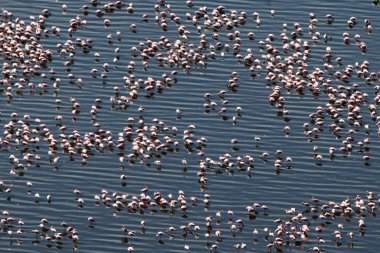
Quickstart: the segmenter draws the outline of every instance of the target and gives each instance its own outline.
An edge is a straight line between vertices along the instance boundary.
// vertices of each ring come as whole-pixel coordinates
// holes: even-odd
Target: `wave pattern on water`
[[[379,203],[366,200],[369,192],[378,192],[379,138],[367,107],[373,103],[376,82],[368,84],[353,75],[349,83],[339,82],[333,75],[347,65],[360,65],[366,59],[370,64],[369,71],[378,74],[380,67],[380,60],[377,53],[380,20],[377,6],[371,5],[371,1],[361,2],[347,0],[337,3],[330,1],[287,1],[283,3],[272,1],[195,1],[192,8],[185,7],[185,1],[169,1],[171,12],[180,17],[180,25],[168,19],[168,30],[164,33],[154,19],[160,14],[154,11],[155,0],[133,3],[134,13],[127,13],[126,6],[97,18],[94,12],[106,3],[93,7],[89,1],[67,1],[68,11],[61,13],[62,1],[35,0],[32,5],[27,0],[3,2],[1,6],[28,24],[32,15],[36,20],[42,9],[48,8],[51,13],[45,24],[50,33],[37,42],[54,53],[45,74],[53,67],[61,83],[53,88],[52,79],[34,76],[35,83],[48,82],[48,89],[33,90],[27,89],[15,92],[12,99],[7,99],[5,85],[0,95],[2,129],[8,122],[23,125],[10,117],[15,111],[22,123],[24,114],[32,115],[27,125],[34,129],[47,127],[59,142],[61,133],[75,141],[75,129],[82,139],[86,133],[95,133],[117,144],[119,134],[138,127],[141,119],[149,130],[156,126],[157,138],[142,130],[141,134],[163,143],[170,138],[174,142],[169,151],[158,151],[151,157],[127,161],[132,141],[126,141],[126,150],[93,142],[96,146],[82,161],[83,149],[78,147],[71,156],[60,147],[56,150],[49,148],[49,137],[40,135],[41,141],[28,151],[42,158],[28,163],[22,146],[13,142],[7,147],[3,144],[0,156],[1,169],[0,204],[12,215],[13,223],[3,214],[0,230],[0,245],[4,251],[50,252],[52,247],[61,251],[98,252],[126,252],[130,246],[137,252],[157,251],[174,252],[209,252],[218,245],[218,252],[229,252],[246,244],[246,250],[265,251],[267,246],[301,253],[317,246],[325,252],[373,252],[380,246],[378,238],[380,226],[372,206]],[[319,68],[326,71],[326,77],[331,78],[335,88],[350,87],[357,82],[359,91],[370,95],[361,110],[367,129],[346,135],[348,128],[335,135],[328,127],[334,120],[325,113],[325,124],[316,135],[303,129],[305,123],[313,125],[309,116],[330,102],[326,92],[315,93],[306,88],[302,95],[289,88],[281,90],[287,110],[268,103],[268,97],[280,83],[266,80],[268,72],[263,57],[268,53],[260,44],[272,32],[276,39],[272,44],[282,50],[280,35],[294,30],[294,23],[299,23],[303,30],[302,40],[310,40],[309,72]],[[179,67],[158,64],[154,57],[148,61],[148,71],[143,70],[143,61],[131,53],[131,47],[141,48],[140,42],[157,41],[164,35],[173,46],[180,38],[177,29],[183,24],[190,32],[186,46],[195,52],[199,43],[198,25],[207,38],[205,65],[193,66],[188,74]],[[195,26],[185,17],[206,5],[209,16],[221,3],[227,10],[246,11],[248,22],[229,31],[221,29],[218,40],[213,40],[213,29],[204,29],[203,20]],[[277,233],[276,217],[290,222],[297,229],[310,229],[307,238],[297,240],[284,236],[283,246],[274,246],[270,233]],[[161,92],[152,93],[140,89],[136,100],[130,99],[131,85],[125,85],[126,79],[161,80],[164,73],[172,77],[172,83],[164,84]],[[251,71],[233,53],[234,40],[227,37],[240,30],[241,47],[239,53],[245,56],[249,49],[262,65],[261,71]],[[57,52],[57,44],[78,38],[92,40],[92,48],[87,51],[77,48],[71,57],[61,58]],[[171,207],[150,206],[150,199],[162,194],[162,200],[180,200],[179,190],[185,192],[186,204],[182,211],[178,203]],[[365,200],[351,213],[342,214],[334,208],[334,202],[339,205],[349,197],[354,204],[358,194]],[[355,136],[355,143],[370,138],[369,149],[356,146],[349,152],[339,152],[342,141],[350,136]],[[326,46],[331,48],[334,58],[342,57],[343,67],[333,63],[332,70],[324,69]],[[308,30],[311,11],[319,19],[315,30],[320,32],[320,40],[314,44]],[[78,16],[87,21],[86,27],[77,29],[69,38],[68,23]],[[234,70],[239,74],[238,87],[229,90],[226,85]],[[239,168],[238,161],[249,155],[254,161],[250,172],[244,164]],[[127,207],[132,201],[146,196],[145,208]],[[206,138],[205,145],[184,145],[184,131],[190,132],[188,139],[196,143]],[[24,170],[8,162],[11,154],[25,163]],[[281,169],[274,167],[276,150],[283,150]],[[60,225],[63,221],[78,230],[79,240],[73,239],[74,234]],[[369,49],[362,54],[354,38],[357,34]],[[63,239],[46,239],[55,229],[65,235]],[[371,35],[364,28],[364,21],[369,17],[373,28]],[[244,228],[230,229],[240,217],[245,222]],[[354,15],[359,23],[350,29],[346,22]],[[157,233],[172,226],[177,229],[158,238]],[[256,11],[260,13],[261,23],[257,28],[252,15]],[[334,24],[326,24],[324,16],[329,13],[334,17]],[[217,49],[218,43],[230,45],[230,51]],[[343,44],[343,32],[349,33],[350,44]],[[262,206],[249,213],[246,208],[256,203]],[[52,35],[52,26],[62,29],[59,36]],[[334,158],[330,157],[328,149],[333,146],[337,149]],[[365,154],[372,154],[369,164],[362,163]],[[83,5],[89,5],[89,15],[83,15]],[[137,24],[137,33],[130,32],[130,24]],[[212,227],[206,226],[207,216],[212,216]],[[95,200],[94,195],[103,195],[110,199]],[[294,158],[292,164],[284,163],[287,156]],[[253,31],[255,39],[250,41],[246,35]],[[94,79],[90,73],[93,68],[99,70]],[[110,19],[112,25],[104,27],[104,19]],[[283,132],[287,125],[291,129],[288,137]],[[355,233],[354,240],[346,236],[351,230]],[[115,58],[115,48],[120,49],[120,58]],[[325,244],[314,241],[320,236],[324,238]],[[341,115],[347,116],[347,107],[342,107]],[[102,65],[109,62],[109,71],[104,71]],[[267,159],[259,158],[265,152],[270,153]],[[88,217],[95,218],[95,224],[89,224]],[[24,226],[16,224],[19,219],[25,220]],[[149,189],[145,196],[140,190],[145,187]],[[18,228],[25,231],[23,235],[16,234]],[[167,57],[166,50],[159,50],[163,57]],[[148,14],[148,22],[143,21],[143,14]],[[179,118],[176,114],[177,108],[183,112]],[[51,195],[51,203],[46,202],[47,194]],[[43,217],[50,222],[41,226]],[[90,113],[96,107],[96,119]],[[58,115],[64,117],[61,122],[55,119]],[[214,231],[220,231],[223,236],[217,237]],[[117,31],[121,31],[121,39],[117,40]],[[283,23],[287,23],[288,31],[283,30]],[[94,53],[100,53],[99,60],[95,59]],[[219,210],[223,215],[219,218],[215,215]],[[235,110],[241,106],[240,117]],[[74,189],[82,191],[77,195],[73,193]],[[210,93],[209,100],[205,99],[205,93]],[[317,232],[315,228],[322,229],[324,234]],[[230,139],[238,139],[236,146]],[[363,219],[366,226],[358,226]],[[205,160],[205,169],[199,169]],[[146,222],[144,230],[140,221]],[[78,78],[84,83],[78,86]],[[102,72],[108,76],[101,79]],[[175,134],[172,127],[179,128]],[[123,225],[129,230],[121,231]],[[259,235],[253,233],[256,228]]]

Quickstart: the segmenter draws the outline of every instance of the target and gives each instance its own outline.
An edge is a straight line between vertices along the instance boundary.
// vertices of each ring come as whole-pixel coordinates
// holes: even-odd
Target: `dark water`
[[[48,88],[44,91],[26,89],[7,100],[4,89],[1,96],[1,128],[11,120],[11,113],[16,112],[21,121],[26,113],[31,115],[30,128],[38,128],[37,117],[46,125],[58,141],[61,133],[55,117],[61,114],[66,136],[77,130],[82,137],[88,132],[109,131],[115,144],[113,150],[93,148],[86,162],[77,154],[72,158],[59,146],[50,159],[48,143],[41,140],[37,148],[29,147],[29,152],[40,155],[42,159],[29,164],[23,159],[24,151],[11,140],[12,146],[2,145],[0,178],[4,181],[1,196],[1,210],[8,210],[16,222],[3,225],[0,235],[0,245],[3,251],[26,252],[70,251],[89,252],[127,252],[128,247],[133,247],[136,252],[209,252],[212,245],[218,245],[217,252],[266,252],[272,238],[265,238],[264,228],[275,231],[277,218],[289,220],[285,210],[296,207],[295,214],[306,211],[301,202],[311,202],[312,196],[321,200],[319,207],[332,201],[339,204],[347,198],[351,199],[354,210],[355,196],[360,195],[367,202],[366,191],[374,192],[376,207],[379,188],[379,140],[375,121],[371,119],[367,107],[374,102],[376,81],[368,84],[354,75],[347,84],[332,78],[334,87],[360,85],[359,90],[369,94],[368,101],[361,106],[361,113],[368,128],[361,127],[355,135],[353,151],[345,153],[339,151],[348,130],[355,127],[347,126],[338,139],[327,127],[334,121],[327,116],[318,138],[309,138],[304,134],[303,124],[310,121],[309,114],[316,112],[318,106],[325,108],[329,98],[322,91],[318,96],[305,88],[303,96],[292,90],[282,92],[289,115],[281,115],[282,109],[268,104],[268,98],[274,85],[266,81],[265,64],[255,78],[249,69],[232,54],[233,41],[228,40],[225,27],[219,33],[219,41],[232,47],[222,58],[220,49],[215,51],[215,59],[206,59],[207,67],[193,66],[188,74],[179,67],[162,66],[153,58],[148,61],[148,71],[143,70],[141,58],[131,55],[131,46],[139,47],[139,42],[148,40],[157,41],[164,35],[173,43],[180,38],[176,29],[180,26],[168,19],[168,30],[164,33],[155,21],[154,0],[133,2],[134,13],[127,13],[126,6],[98,18],[93,13],[105,3],[93,8],[89,1],[4,1],[1,7],[28,23],[30,15],[38,18],[43,8],[49,8],[51,15],[45,22],[45,28],[51,30],[48,37],[42,36],[39,43],[54,53],[48,68],[40,71],[50,76],[48,72],[52,66],[61,82],[56,89],[47,77]],[[252,48],[254,57],[261,60],[265,52],[259,49],[259,42],[272,33],[277,37],[273,44],[281,49],[280,33],[285,32],[289,38],[295,22],[299,23],[304,31],[301,40],[308,40],[310,45],[310,57],[307,62],[310,73],[315,68],[323,69],[326,47],[332,48],[333,58],[342,57],[344,66],[369,61],[369,71],[377,73],[380,69],[378,7],[366,1],[345,0],[338,3],[331,1],[256,1],[193,1],[194,7],[186,7],[185,1],[166,1],[190,32],[188,44],[200,42],[197,27],[185,18],[187,12],[192,14],[201,7],[207,6],[209,15],[219,5],[224,5],[226,12],[234,10],[247,12],[247,22],[237,28],[241,35],[241,54],[245,55],[247,49]],[[375,213],[364,212],[360,214],[354,212],[350,215],[336,215],[330,218],[322,219],[312,212],[303,212],[310,220],[308,238],[279,247],[278,252],[308,252],[316,244],[317,235],[327,242],[318,246],[325,252],[378,252],[380,227]],[[153,119],[157,118],[169,127],[178,127],[177,135],[158,129],[158,137],[163,143],[165,134],[180,144],[166,152],[156,152],[156,157],[128,162],[130,142],[122,152],[116,148],[118,136],[129,124],[135,131],[140,116],[148,127],[155,125]],[[180,189],[185,193],[187,210],[153,207],[142,208],[134,212],[126,207],[118,209],[94,200],[94,194],[101,195],[104,188],[108,193],[128,194],[127,203],[135,196],[140,197],[140,190],[146,186],[150,189],[146,194],[153,198],[156,191],[166,197],[170,194],[177,200]],[[145,80],[150,77],[160,81],[163,73],[178,71],[174,83],[152,96],[142,90],[135,101],[126,103],[126,108],[111,103],[110,98],[115,96],[114,86],[120,88],[120,96],[129,96],[130,89],[124,85],[123,76],[129,76],[127,66],[131,60],[136,62],[134,76]],[[64,221],[78,230],[79,240],[75,242],[66,236],[59,242],[46,240],[42,232],[37,238],[31,231],[38,228],[42,218],[48,219],[47,228],[54,227],[59,231],[64,231],[60,224]],[[87,54],[79,48],[75,51],[74,62],[69,68],[63,65],[69,58],[63,59],[58,55],[56,45],[76,38],[91,39],[93,46]],[[211,166],[206,170],[207,184],[198,183],[199,161],[218,160],[228,152],[235,166],[222,169]],[[193,141],[205,136],[207,145],[201,149],[187,149],[183,144],[183,133],[191,124],[195,125]],[[318,43],[312,43],[308,28],[310,11],[315,13],[319,22],[315,30],[332,38],[326,44],[321,37]],[[294,159],[290,168],[283,162],[280,171],[274,168],[274,153],[279,149]],[[86,27],[73,32],[73,37],[69,39],[68,28],[69,20],[78,16],[87,21]],[[254,157],[254,168],[251,173],[236,167],[236,157]],[[12,153],[26,166],[23,170],[17,168],[15,176],[9,173],[15,167],[7,161]],[[228,90],[225,84],[234,70],[239,74],[238,87],[234,90]],[[264,212],[260,207],[255,215],[248,216],[246,207],[255,203],[268,206],[270,211]],[[215,109],[208,112],[203,109],[204,93],[212,93],[210,100],[216,103]],[[191,222],[200,227],[199,231],[183,235],[180,227]],[[368,47],[367,53],[361,53],[354,40],[354,34],[359,34]],[[164,235],[162,241],[156,240],[157,231],[166,231],[171,225],[176,228],[171,237]],[[103,101],[94,120],[89,113],[97,97]],[[245,226],[233,236],[230,229],[237,219],[243,219]],[[19,218],[25,222],[23,235],[14,235],[11,240],[7,231],[17,232]],[[201,30],[208,38],[208,46],[216,44],[211,30],[205,29],[200,21]],[[79,114],[72,115],[70,97],[80,103]],[[67,77],[69,71],[84,82],[80,87]],[[370,138],[369,149],[360,149],[355,143]],[[106,80],[101,78],[102,65],[106,62],[110,65]],[[261,25],[257,27],[252,17],[254,11],[260,12]],[[364,19],[371,19],[372,33],[368,34],[364,27]],[[354,15],[359,23],[350,29],[346,21]],[[79,205],[73,190],[79,188],[84,204]],[[122,225],[137,233],[133,238],[121,231]],[[334,24],[326,24],[324,16],[329,13],[334,16]],[[330,235],[338,229],[344,237],[337,241]],[[218,95],[221,89],[226,90],[225,98],[230,102],[226,105]],[[213,216],[212,229],[206,229],[206,216]],[[80,10],[83,4],[90,5],[89,13],[86,17]],[[61,28],[60,37],[50,34],[53,26]],[[242,107],[242,112],[233,125],[236,106]],[[334,159],[330,159],[328,149],[333,146],[337,149]],[[349,32],[350,44],[344,44],[342,38],[344,32]],[[120,48],[118,64],[113,62],[115,48]],[[267,163],[259,158],[264,151],[270,154]],[[316,152],[324,157],[320,164],[313,158]],[[370,164],[364,164],[362,155],[371,155]],[[343,68],[332,61],[332,73]],[[91,78],[91,68],[98,68],[97,78]],[[247,32],[255,33],[255,41],[247,40]],[[283,135],[284,126],[292,128],[289,136]],[[132,33],[129,27],[134,22],[137,26],[137,33]],[[224,118],[217,113],[224,107],[228,109]],[[359,220],[365,220],[366,228],[358,229]],[[205,194],[211,195],[210,204],[204,204]],[[102,21],[109,18],[112,24],[105,28]],[[87,220],[90,215],[96,222],[90,227]],[[314,232],[318,225],[325,227],[322,233]],[[342,107],[343,118],[347,120],[347,107]],[[61,4],[67,4],[68,12],[61,12]],[[297,231],[305,223],[293,222]],[[176,108],[182,109],[182,117],[176,117]],[[100,53],[99,62],[94,61],[94,52]],[[35,193],[40,193],[40,203],[35,203]],[[230,141],[233,137],[239,141],[235,148]],[[148,22],[142,22],[143,13],[148,14]],[[50,205],[46,200],[47,193],[53,197]],[[233,248],[243,243],[247,245],[245,249]],[[57,164],[50,162],[55,157],[61,157]],[[214,214],[221,210],[220,223]],[[144,234],[140,224],[142,220],[146,223]],[[288,31],[282,30],[283,22],[288,24]],[[193,206],[190,196],[199,198]],[[352,230],[355,239],[349,239],[347,235]],[[132,116],[136,122],[131,124],[126,120]],[[161,168],[157,170],[156,160],[161,160]],[[41,77],[34,77],[36,83],[44,81]],[[260,136],[262,140],[258,145],[254,136]],[[215,235],[218,229],[223,236],[218,239]],[[235,211],[231,218],[227,213],[228,209]],[[121,39],[117,40],[116,31],[121,31]],[[259,231],[259,236],[252,235],[255,228]],[[33,182],[33,187],[27,187],[27,181]],[[121,175],[127,175],[125,182],[120,179]],[[137,112],[140,106],[145,108],[144,112]],[[61,106],[56,103],[56,99],[62,100]],[[112,34],[112,40],[107,39],[107,34]],[[118,160],[124,154],[124,163]],[[187,165],[180,163],[185,157]]]

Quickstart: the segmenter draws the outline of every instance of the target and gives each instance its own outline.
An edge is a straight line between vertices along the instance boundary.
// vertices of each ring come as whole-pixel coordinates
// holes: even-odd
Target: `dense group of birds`
[[[0,88],[9,105],[15,97],[53,92],[59,95],[59,87],[67,83],[79,89],[86,84],[82,78],[76,76],[75,62],[80,56],[93,57],[94,65],[87,70],[90,77],[106,84],[108,75],[117,68],[123,54],[131,58],[120,81],[124,85],[113,87],[113,95],[108,99],[95,98],[89,113],[94,131],[83,131],[66,126],[68,120],[75,122],[78,115],[83,114],[79,101],[73,96],[66,100],[59,98],[52,102],[58,110],[68,105],[71,109],[71,120],[59,114],[52,119],[55,125],[44,122],[38,115],[20,114],[1,115],[3,131],[0,137],[0,150],[9,153],[9,163],[2,167],[15,177],[27,177],[28,169],[37,168],[46,160],[59,174],[59,168],[69,161],[79,160],[85,165],[93,156],[100,156],[105,152],[113,152],[117,154],[121,172],[120,179],[122,186],[126,186],[129,179],[123,169],[130,164],[143,163],[158,170],[162,169],[161,159],[170,152],[184,150],[198,158],[197,184],[205,188],[209,173],[223,173],[246,172],[250,178],[256,164],[272,161],[276,173],[293,166],[293,158],[280,149],[262,153],[258,158],[251,154],[237,155],[227,152],[215,158],[207,154],[207,136],[198,136],[196,125],[189,125],[182,131],[160,119],[160,115],[150,120],[144,118],[144,105],[137,108],[136,117],[126,116],[126,126],[117,133],[103,128],[97,118],[98,111],[108,110],[132,110],[136,100],[158,96],[177,83],[180,73],[190,74],[193,69],[205,69],[212,61],[223,61],[227,55],[233,56],[242,68],[249,69],[252,77],[263,76],[269,86],[268,105],[277,109],[280,116],[291,117],[284,94],[324,96],[328,98],[328,104],[316,108],[303,125],[305,138],[309,142],[316,141],[324,131],[341,141],[338,147],[330,146],[328,154],[321,153],[318,146],[314,144],[313,157],[319,167],[325,159],[333,160],[338,155],[346,156],[354,150],[361,152],[364,165],[370,166],[370,131],[373,127],[380,135],[380,117],[377,112],[380,101],[380,73],[370,69],[370,63],[366,61],[347,64],[343,56],[335,55],[329,44],[331,37],[318,31],[318,25],[323,22],[330,26],[334,26],[334,16],[328,12],[323,18],[310,13],[307,28],[298,23],[290,24],[284,23],[280,33],[269,33],[264,40],[257,40],[253,31],[243,35],[238,29],[253,21],[260,30],[261,15],[277,16],[275,10],[265,13],[230,10],[221,5],[215,8],[198,7],[190,0],[185,1],[186,17],[181,17],[171,10],[170,1],[158,0],[150,13],[136,14],[135,5],[121,1],[111,2],[93,0],[79,9],[79,14],[61,27],[49,27],[50,11],[46,8],[37,16],[31,16],[29,21],[23,20],[5,9],[1,9],[0,40],[0,53],[2,60]],[[239,238],[242,231],[252,231],[251,237],[233,245],[237,249],[255,249],[251,242],[264,241],[268,251],[282,252],[287,248],[304,246],[312,252],[324,252],[328,243],[352,247],[356,235],[365,233],[365,221],[376,215],[380,196],[368,191],[365,197],[347,198],[338,203],[314,198],[288,210],[272,224],[264,228],[255,227],[249,220],[270,215],[270,207],[257,203],[247,206],[245,213],[234,213],[233,207],[205,217],[204,223],[191,222],[191,215],[201,204],[206,209],[212,202],[212,196],[206,193],[201,196],[187,196],[183,190],[165,196],[158,191],[152,192],[148,187],[128,193],[108,192],[106,187],[95,194],[93,202],[96,206],[110,208],[116,213],[165,213],[171,216],[177,213],[190,220],[179,227],[170,226],[156,232],[155,242],[162,245],[177,237],[205,238],[208,252],[217,252],[232,248],[222,243],[225,237]],[[86,15],[94,15],[103,22],[105,29],[113,25],[112,14],[116,12],[123,12],[127,15],[141,15],[141,22],[150,22],[161,29],[162,35],[158,40],[147,39],[135,44],[131,43],[129,52],[121,52],[119,44],[124,42],[122,32],[107,35],[108,45],[115,47],[112,62],[102,62],[102,52],[93,52],[93,46],[97,42],[90,39],[77,37],[76,32],[87,29]],[[9,236],[11,242],[26,240],[28,234],[33,234],[33,244],[46,239],[47,245],[61,247],[65,241],[70,241],[74,249],[80,248],[79,231],[62,220],[59,227],[51,226],[44,217],[39,224],[25,226],[23,218],[14,216],[4,209],[0,224],[1,231]],[[204,93],[203,112],[237,125],[246,108],[229,106],[228,94],[239,90],[239,72],[231,71],[223,89],[216,93]],[[358,25],[370,35],[373,29],[371,20],[349,17],[341,39],[343,44],[356,46],[358,54],[365,54],[368,50],[365,39],[349,30]],[[123,225],[120,232],[129,253],[136,250],[132,239],[144,233],[149,226],[142,217],[140,232]],[[314,44],[326,43],[322,67],[308,64]],[[26,187],[36,203],[44,201],[54,206],[54,193],[48,194],[45,199],[33,190],[33,182],[27,180]],[[140,77],[137,68],[146,72],[158,66],[162,73],[161,78]],[[13,182],[1,181],[0,189],[10,202]],[[44,48],[43,41],[51,36],[60,41],[54,50]],[[80,189],[72,189],[79,209],[85,205]],[[58,73],[51,65],[52,61],[62,62],[67,73]],[[344,225],[353,220],[358,223],[356,230],[347,230]],[[86,222],[90,229],[96,229],[95,217],[90,216]],[[261,146],[262,136],[252,136],[252,145]],[[239,139],[230,139],[232,150],[238,150]],[[138,33],[139,24],[129,24],[131,34]],[[178,107],[173,115],[179,121],[184,115]],[[283,128],[285,137],[293,134],[290,125]],[[177,30],[177,38],[165,35],[169,29]],[[181,161],[182,172],[187,172],[187,159]],[[241,47],[246,41],[253,46],[242,52]],[[71,7],[64,3],[61,8],[64,15]],[[362,91],[364,86],[373,88],[373,93]],[[323,233],[327,226],[332,234]],[[191,245],[185,244],[184,249],[191,250]],[[222,40],[220,36],[227,36],[227,43]]]

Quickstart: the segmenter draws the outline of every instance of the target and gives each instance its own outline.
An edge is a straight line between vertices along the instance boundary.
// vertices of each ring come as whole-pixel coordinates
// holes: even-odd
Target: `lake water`
[[[374,101],[378,76],[368,83],[357,75],[355,64],[361,65],[366,59],[369,63],[368,71],[376,74],[380,71],[379,40],[379,7],[367,0],[363,1],[294,1],[193,1],[193,7],[186,7],[186,1],[165,1],[171,7],[160,5],[161,16],[167,14],[167,31],[163,31],[155,20],[155,0],[132,1],[134,13],[127,13],[128,2],[121,8],[97,17],[94,12],[103,8],[104,2],[95,7],[88,1],[19,0],[1,2],[1,8],[13,13],[12,21],[18,18],[29,24],[31,15],[37,20],[43,9],[48,8],[52,15],[45,19],[45,28],[50,31],[38,41],[44,50],[50,49],[53,53],[52,60],[26,83],[48,83],[47,89],[30,88],[18,89],[15,84],[23,77],[20,66],[15,79],[10,81],[12,98],[6,97],[7,87],[2,81],[0,104],[2,132],[13,121],[15,125],[8,145],[2,143],[0,156],[2,185],[0,199],[1,211],[9,211],[2,218],[14,217],[1,225],[0,244],[3,251],[26,252],[76,251],[81,252],[127,252],[130,246],[137,252],[279,252],[309,252],[315,246],[322,252],[376,252],[380,245],[380,225],[375,211],[371,211],[371,203],[378,207],[380,149],[378,130],[368,108]],[[303,125],[309,123],[314,128],[309,115],[316,112],[319,106],[326,110],[329,98],[323,89],[317,94],[305,88],[302,94],[267,80],[266,62],[262,57],[267,53],[259,44],[272,32],[276,39],[271,44],[280,50],[281,61],[294,53],[283,53],[280,34],[284,32],[291,39],[295,22],[304,30],[298,37],[310,45],[306,68],[310,74],[316,67],[325,70],[323,77],[332,79],[331,85],[347,97],[356,91],[368,94],[368,99],[359,105],[363,120],[360,126],[348,125],[347,105],[341,106],[342,131],[336,136],[328,127],[336,122],[324,111],[325,122],[316,136],[306,136]],[[188,51],[198,49],[201,34],[205,34],[207,49],[199,52],[209,57],[203,59],[205,66],[191,64],[188,74],[180,65],[171,67],[156,61],[156,55],[147,61],[148,67],[144,70],[141,57],[132,55],[131,47],[140,48],[139,42],[158,42],[163,35],[174,45],[180,39]],[[185,17],[205,6],[212,21],[212,11],[222,4],[228,17],[232,10],[247,12],[246,22],[228,31],[224,26],[219,30],[219,41],[212,38],[215,32],[204,27],[203,19],[195,25]],[[163,80],[164,72],[171,77],[173,83],[165,84],[160,92],[151,93],[140,88],[137,98],[121,103],[111,102],[110,98],[130,97],[131,85],[125,85],[126,78]],[[186,210],[181,210],[178,203],[171,207],[152,206],[148,200],[139,208],[126,207],[134,199],[140,199],[144,186],[149,189],[145,194],[153,200],[157,191],[168,201],[186,199]],[[143,120],[147,129],[140,128],[140,134],[153,142],[157,139],[163,144],[168,136],[179,145],[169,143],[158,150],[149,150],[147,145],[137,146],[137,159],[129,159],[132,140],[138,137],[139,120]],[[112,148],[105,143],[103,148],[92,137],[92,147],[86,160],[81,158],[82,146],[75,144],[74,130],[78,131],[80,141],[89,132],[114,139]],[[252,72],[233,52],[234,41],[226,36],[239,30],[241,39],[240,54],[244,57],[250,48],[262,69]],[[78,46],[71,57],[58,55],[57,44],[77,39],[92,40],[92,46],[87,53]],[[17,130],[24,124],[30,127],[29,137],[40,137],[40,142],[26,147],[16,143]],[[267,102],[275,85],[280,87],[287,112]],[[341,205],[348,197],[351,201],[352,214],[333,213],[331,201]],[[348,64],[355,67],[347,83],[334,78],[335,71],[343,71]],[[69,34],[69,20],[79,16],[87,25]],[[62,134],[72,143],[74,154],[70,156],[61,146]],[[52,149],[43,133],[46,126],[58,144],[56,149]],[[204,137],[206,145],[185,145],[184,131],[190,131],[188,139],[194,142]],[[324,69],[326,46],[332,49],[331,70]],[[226,85],[233,71],[238,73],[237,87],[229,90]],[[251,173],[247,172],[247,164],[237,167],[240,156],[243,162],[246,155],[253,158]],[[210,57],[210,46],[218,47],[217,42],[230,45],[230,51],[214,49],[215,57]],[[278,235],[276,219],[290,222],[282,235]],[[275,150],[283,150],[281,168],[275,169]],[[113,193],[129,195],[117,208],[111,205],[116,201]],[[351,136],[352,151],[341,152],[342,142]],[[309,33],[310,12],[315,14],[318,22],[313,32]],[[78,240],[60,224],[64,221],[78,231]],[[96,201],[93,195],[101,195],[103,189],[108,192],[109,202]],[[367,46],[366,52],[361,52],[354,38],[356,33]],[[180,37],[177,30],[182,24],[189,32],[187,41]],[[56,71],[55,77],[62,81],[55,88],[49,71],[52,67]],[[117,147],[119,133],[126,137],[124,150]],[[346,23],[352,16],[357,18],[357,24],[350,29]],[[173,226],[176,230],[158,237],[158,232]],[[356,210],[354,201],[358,194],[364,200]],[[24,167],[10,162],[9,155],[14,155]],[[262,205],[248,215],[247,207],[256,204]],[[276,237],[283,239],[283,246],[272,246]],[[343,32],[349,33],[350,44],[343,43]],[[326,13],[335,17],[332,24],[326,24]],[[372,33],[365,29],[365,19],[370,19]],[[253,18],[254,11],[260,14],[260,27]],[[53,26],[60,28],[59,37],[51,33]],[[333,160],[329,154],[329,147],[335,147],[336,151]],[[170,12],[180,18],[179,24],[171,20]],[[54,228],[64,236],[60,240],[54,237]],[[80,104],[76,113],[72,113],[74,100]],[[45,229],[38,226],[43,218],[48,220]],[[82,5],[89,5],[88,16],[82,12]],[[128,72],[130,61],[135,61],[135,70]],[[320,39],[313,44],[312,36],[320,32]],[[204,104],[212,102],[217,104],[205,111]],[[374,192],[374,201],[368,201],[367,192]],[[157,51],[167,58],[167,50],[163,47]],[[219,158],[228,154],[232,157],[225,163]],[[90,73],[93,68],[99,69],[95,79]],[[369,143],[360,148],[358,142],[367,139]],[[266,161],[260,158],[263,152],[270,153]],[[118,60],[114,62],[116,47],[120,50]],[[199,182],[202,172],[207,180],[205,184]],[[248,32],[254,32],[254,41],[247,38]],[[342,66],[333,61],[338,57],[342,57]],[[137,32],[131,32],[130,24],[136,24]],[[206,226],[208,216],[212,216],[211,227]],[[132,132],[129,141],[126,136],[128,126]],[[294,159],[290,165],[285,162],[286,156]],[[107,28],[103,23],[106,18],[112,22]],[[283,129],[290,126],[290,134],[286,136]],[[2,54],[2,62],[13,63]],[[367,165],[363,160],[363,156],[371,156]],[[155,137],[150,133],[153,126],[157,128]],[[96,118],[89,112],[96,106]],[[309,232],[302,231],[302,225],[308,225]],[[68,5],[66,13],[61,10],[62,4]],[[103,70],[103,63],[109,63],[108,71]],[[225,89],[224,100],[217,94]],[[88,217],[93,217],[96,222],[89,224]],[[51,195],[51,203],[46,202],[47,194]],[[365,227],[359,227],[360,220],[365,221]],[[209,100],[205,100],[205,93],[211,93]],[[231,139],[238,139],[238,144],[231,144]],[[154,118],[165,123],[156,125]],[[30,163],[24,156],[31,153]],[[283,30],[283,23],[287,23],[289,29]],[[143,21],[142,14],[148,14],[147,20]],[[236,107],[241,107],[241,114],[236,113]],[[285,213],[294,206],[293,214]],[[16,223],[23,218],[24,226]],[[95,52],[101,55],[95,62]],[[176,115],[176,109],[181,109],[181,115]],[[31,115],[29,120],[23,119],[24,115]],[[304,206],[305,202],[310,203],[311,209]],[[17,229],[23,229],[23,234],[17,234]],[[321,160],[314,159],[318,155],[323,155]],[[331,38],[324,42],[324,34]],[[353,231],[353,240],[347,235]],[[214,235],[220,230],[221,238]],[[341,239],[334,237],[339,231]],[[108,78],[100,77],[103,71]],[[319,236],[325,243],[316,241]],[[313,204],[316,197],[321,202]],[[64,66],[71,59],[71,66]],[[230,231],[234,224],[237,231]],[[275,236],[266,235],[270,230]],[[82,192],[76,196],[75,189]],[[222,217],[215,216],[219,210]],[[62,115],[62,121],[55,120]],[[187,230],[180,230],[186,224]],[[128,232],[121,230],[124,225]]]

